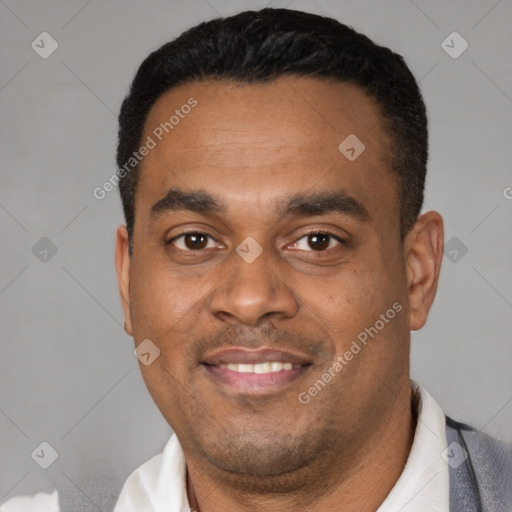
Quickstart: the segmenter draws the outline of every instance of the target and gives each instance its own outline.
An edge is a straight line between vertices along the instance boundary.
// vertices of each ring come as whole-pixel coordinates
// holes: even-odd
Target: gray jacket
[[[472,427],[455,421],[447,416],[446,423],[447,442],[449,446],[453,443],[457,443],[468,456],[460,465],[456,463],[450,465],[450,512],[512,512],[512,451],[510,447],[485,434],[477,431]]]

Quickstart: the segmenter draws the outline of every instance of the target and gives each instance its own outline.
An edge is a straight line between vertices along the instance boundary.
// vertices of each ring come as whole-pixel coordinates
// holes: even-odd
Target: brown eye
[[[198,232],[191,232],[187,233],[184,233],[173,238],[168,242],[173,245],[179,249],[186,251],[190,251],[201,250],[212,246],[208,246],[209,242],[212,242],[213,240],[210,236],[204,233]]]
[[[338,245],[346,245],[346,242],[338,236],[332,233],[320,231],[311,233],[305,235],[295,242],[292,246],[293,249],[297,249],[308,252],[314,251],[315,252],[323,252],[332,249]]]

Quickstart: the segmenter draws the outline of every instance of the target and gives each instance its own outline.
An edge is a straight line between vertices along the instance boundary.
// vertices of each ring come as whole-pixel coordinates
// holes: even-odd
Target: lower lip
[[[299,368],[293,368],[290,370],[284,370],[262,374],[248,373],[242,373],[216,366],[201,364],[211,376],[217,381],[236,391],[248,394],[259,394],[279,390],[296,380],[309,368],[309,365],[303,366]]]

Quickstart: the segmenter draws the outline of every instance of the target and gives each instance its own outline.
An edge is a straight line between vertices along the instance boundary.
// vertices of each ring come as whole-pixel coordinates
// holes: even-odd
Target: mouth
[[[232,392],[253,395],[258,395],[281,391],[304,374],[313,363],[303,355],[272,349],[264,349],[251,350],[238,347],[218,351],[205,358],[201,365],[215,384],[220,386]]]

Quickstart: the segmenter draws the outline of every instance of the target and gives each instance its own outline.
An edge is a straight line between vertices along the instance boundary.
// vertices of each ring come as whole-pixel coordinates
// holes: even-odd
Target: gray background
[[[113,259],[115,229],[122,220],[117,190],[99,202],[91,193],[115,172],[116,114],[136,68],[149,52],[201,20],[267,6],[267,1],[190,0],[186,1],[31,1],[0,0],[0,94],[1,152],[0,225],[2,231],[0,281],[0,502],[16,495],[66,488],[83,510],[110,510],[125,479],[137,466],[161,450],[171,431],[146,391],[133,352],[133,341],[123,331]],[[510,60],[512,7],[511,0],[435,1],[288,1],[269,4],[333,16],[404,55],[423,90],[430,118],[431,148],[425,209],[436,209],[444,215],[447,239],[458,253],[445,256],[438,295],[427,327],[413,335],[412,375],[430,391],[449,415],[510,441],[512,418],[512,276],[512,199],[512,163],[512,68]],[[29,456],[42,441],[48,441],[60,455],[54,464],[44,471]],[[48,59],[42,59],[30,46],[42,31],[48,31],[60,46]],[[456,60],[446,53],[440,43],[455,30],[469,43],[469,48]],[[55,244],[57,253],[43,261],[33,246],[45,236]],[[468,252],[460,258],[462,243]]]

